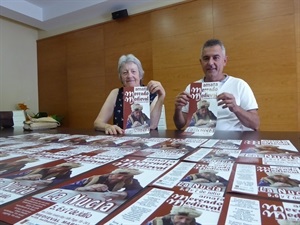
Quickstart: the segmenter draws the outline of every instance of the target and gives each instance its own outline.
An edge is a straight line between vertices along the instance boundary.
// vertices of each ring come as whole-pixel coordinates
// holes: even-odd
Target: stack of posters
[[[204,194],[208,195],[219,196],[223,196],[225,192],[231,172],[234,163],[229,162],[223,163],[218,162],[204,163],[181,162],[169,172],[150,184],[157,187],[166,188],[177,190],[183,190],[189,192],[195,192]]]
[[[36,157],[37,160],[44,163],[37,164],[40,165],[20,170],[16,170],[12,173],[5,174],[0,177],[0,205],[2,205],[25,196],[32,194],[40,190],[60,183],[68,180],[78,175],[106,164],[114,161],[123,157],[124,156],[116,154],[112,155],[106,155],[104,151],[97,151],[93,152],[88,152],[66,158],[53,160],[51,156],[50,160],[43,158]]]
[[[227,192],[238,193],[276,199],[281,200],[293,201],[300,202],[300,167],[278,166],[269,166],[246,164],[242,164],[238,163],[234,165],[233,173],[231,175],[228,187]]]
[[[141,225],[170,224],[191,224],[196,225],[217,224],[223,206],[224,198],[216,196],[208,196],[204,194],[175,190],[168,190],[156,188],[148,188],[143,193],[138,196],[139,198],[134,199],[127,204],[122,210],[116,212],[114,217],[105,219],[102,224],[107,225],[118,225],[137,224]],[[187,221],[184,223],[181,221]]]
[[[181,219],[196,224],[233,225],[237,224],[252,225],[300,225],[300,153],[290,140],[259,140],[211,139],[195,137],[167,138],[128,135],[128,136],[49,134],[32,133],[0,139],[0,222],[11,224],[37,224],[48,225],[52,224],[85,225],[99,224],[112,225],[151,225],[177,223]]]
[[[219,221],[216,225],[231,225],[235,224],[252,225],[272,225],[299,225],[300,223],[299,215],[300,209],[300,205],[299,203],[283,201],[277,201],[273,199],[267,198],[257,198],[253,196],[244,196],[239,195],[227,194],[225,200],[223,207],[227,209],[227,210],[222,211]]]
[[[151,182],[173,167],[179,161],[175,160],[171,160],[125,156],[125,157],[102,166],[93,169],[70,179],[35,195],[26,197],[10,204],[0,209],[1,220],[8,223],[21,224],[41,224],[45,225],[52,224],[64,224],[68,221],[72,221],[72,225],[80,225],[84,224],[89,225],[96,224],[128,200],[140,192]]]
[[[300,155],[296,147],[288,140],[243,140],[243,141],[240,147],[241,151],[238,162],[254,164],[270,165],[287,166],[300,166]]]
[[[160,139],[150,138],[146,142],[145,137],[144,139],[138,140],[134,143],[136,147],[139,142],[142,149],[133,153],[133,155],[138,156],[142,156],[155,158],[178,159],[182,158],[182,157],[196,149],[203,143],[208,139],[197,139],[193,138],[177,139],[173,138],[165,139]],[[155,142],[158,141],[158,143]]]
[[[242,150],[223,149],[205,148],[201,148],[194,151],[193,152],[193,153],[189,155],[184,158],[184,161],[197,162],[202,162],[206,163],[213,162],[217,163],[218,162],[222,163],[231,162],[235,162],[238,158],[241,151]]]

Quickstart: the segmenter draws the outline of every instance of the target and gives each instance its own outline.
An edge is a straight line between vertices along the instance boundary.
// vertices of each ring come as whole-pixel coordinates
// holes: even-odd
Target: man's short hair
[[[173,215],[182,215],[187,216],[193,218],[195,218],[201,216],[202,212],[198,211],[194,208],[183,206],[173,206],[173,208],[171,210],[170,214]]]
[[[201,50],[201,57],[199,58],[202,58],[203,52],[204,49],[208,47],[212,47],[218,45],[221,47],[222,51],[222,52],[224,55],[225,57],[226,55],[226,50],[224,45],[223,42],[218,39],[210,39],[206,41],[203,46]]]

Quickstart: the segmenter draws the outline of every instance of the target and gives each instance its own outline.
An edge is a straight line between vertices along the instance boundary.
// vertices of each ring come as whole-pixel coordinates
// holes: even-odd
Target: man
[[[229,181],[220,176],[216,175],[217,173],[216,171],[212,170],[199,170],[199,172],[194,174],[191,174],[181,180],[194,183],[198,183],[209,184],[220,186],[227,186],[228,182]]]
[[[220,40],[212,39],[206,42],[203,46],[200,61],[204,74],[204,78],[197,81],[198,82],[220,82],[220,86],[217,97],[218,103],[218,109],[216,130],[236,130],[240,131],[247,130],[258,130],[260,122],[259,116],[257,111],[258,107],[255,97],[251,89],[247,83],[241,79],[230,76],[224,73],[223,70],[227,63],[227,58],[224,45]],[[188,85],[185,91],[180,93],[175,100],[175,110],[173,119],[177,129],[181,129],[188,125],[187,116],[189,108],[189,99],[191,99],[190,90],[190,85]]]
[[[25,158],[13,161],[6,161],[0,162],[0,173],[1,175],[4,174],[15,172],[19,171],[24,168],[27,164],[32,163],[37,161],[39,160],[35,158],[31,158],[27,157],[29,158]]]
[[[109,174],[99,175],[95,175],[79,181],[69,185],[62,187],[65,189],[69,189],[79,191],[105,192],[114,192],[120,196],[118,197],[123,199],[132,197],[134,195],[143,188],[140,184],[137,179],[134,179],[134,176],[142,173],[140,170],[127,168],[118,168]]]
[[[143,106],[139,104],[132,104],[131,107],[132,112],[128,117],[127,121],[126,128],[132,128],[144,125],[146,123],[149,127],[150,125],[150,120],[145,113],[142,112],[143,108]]]
[[[72,170],[74,168],[80,167],[81,165],[80,163],[72,162],[65,162],[59,164],[52,167],[48,167],[38,168],[31,171],[25,174],[20,174],[18,175],[13,179],[18,180],[27,180],[38,181],[40,182],[35,182],[41,185],[54,184],[56,184],[64,181],[71,178]]]
[[[198,223],[197,223],[195,219],[195,218],[200,217],[202,213],[193,208],[184,206],[174,206],[171,210],[170,214],[160,217],[156,217],[146,225],[202,225]]]
[[[237,158],[228,154],[230,153],[220,152],[213,152],[209,154],[204,157],[203,159],[212,160],[222,160],[235,161],[236,159]]]
[[[197,102],[197,110],[193,115],[191,120],[189,126],[199,126],[214,127],[216,123],[217,118],[212,111],[209,110],[210,103],[208,101],[204,100],[201,100]]]
[[[300,187],[300,181],[295,179],[291,179],[288,174],[276,173],[274,174],[268,174],[268,176],[266,177],[262,177],[259,182],[258,185],[259,186],[263,186],[280,187]]]

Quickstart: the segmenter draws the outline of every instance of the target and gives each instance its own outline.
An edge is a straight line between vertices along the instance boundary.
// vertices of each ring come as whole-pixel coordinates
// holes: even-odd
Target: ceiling
[[[138,13],[149,10],[184,1],[185,0],[0,0],[0,16],[37,28],[41,30],[48,31],[74,25],[75,24],[83,23],[87,21],[95,20],[101,22],[112,20],[112,12],[118,11],[123,9],[127,9],[129,16]]]

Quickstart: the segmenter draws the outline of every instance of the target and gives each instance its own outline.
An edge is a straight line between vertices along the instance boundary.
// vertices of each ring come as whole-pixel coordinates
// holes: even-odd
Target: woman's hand
[[[118,126],[117,125],[113,125],[107,124],[105,127],[105,134],[115,135],[118,134],[124,134],[124,130]]]
[[[165,97],[165,90],[161,83],[157,81],[151,80],[147,85],[147,87],[150,92],[150,93],[154,94],[152,93],[157,93],[158,97],[159,96]]]

